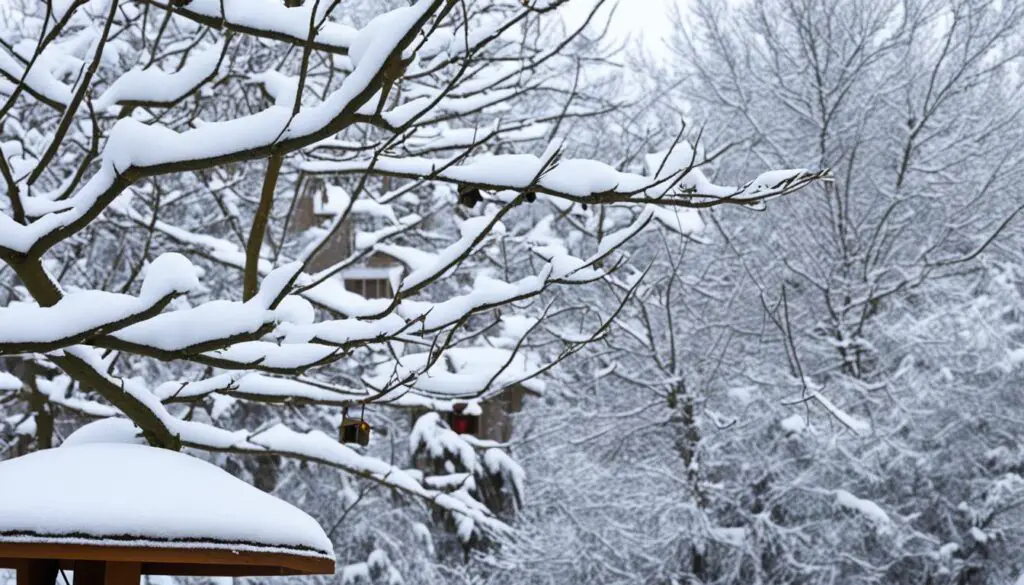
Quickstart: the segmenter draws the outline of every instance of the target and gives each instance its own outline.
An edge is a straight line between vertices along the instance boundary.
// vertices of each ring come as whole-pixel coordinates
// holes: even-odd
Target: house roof
[[[399,223],[392,208],[365,195],[351,202],[351,197],[341,186],[327,184],[323,192],[313,195],[313,210],[316,215],[332,216],[342,214],[351,203],[351,213],[359,215],[365,215],[384,218],[392,223]]]

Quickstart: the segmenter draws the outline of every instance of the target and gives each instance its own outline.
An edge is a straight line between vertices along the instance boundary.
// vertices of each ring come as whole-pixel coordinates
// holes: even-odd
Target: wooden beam
[[[139,563],[143,574],[212,576],[254,576],[320,574],[334,574],[334,560],[298,551],[294,554],[233,549],[226,543],[216,543],[220,548],[198,548],[195,543],[183,543],[179,548],[168,542],[163,546],[151,545],[147,547],[87,545],[64,543],[23,543],[0,542],[0,567],[21,567],[21,563],[37,560],[52,560],[75,561],[76,576],[80,561],[92,561],[122,563]],[[101,578],[95,585],[106,585]],[[34,583],[22,583],[17,585],[41,585]],[[57,561],[52,561],[56,573]],[[215,543],[206,543],[212,547]],[[44,585],[53,585],[52,581]]]

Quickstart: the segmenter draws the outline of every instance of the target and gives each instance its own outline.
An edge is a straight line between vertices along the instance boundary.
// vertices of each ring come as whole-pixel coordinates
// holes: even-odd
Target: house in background
[[[367,256],[358,265],[346,268],[338,275],[344,282],[346,289],[368,299],[385,298],[391,297],[402,275],[408,268],[398,259],[385,253],[377,251]],[[347,203],[348,195],[338,187],[328,186],[321,178],[306,179],[302,193],[295,203],[291,216],[291,229],[298,233],[311,228],[328,226],[336,215],[342,211]],[[355,247],[355,224],[366,229],[374,229],[373,218],[354,210],[343,225],[310,260],[308,267],[313,272],[324,270],[350,256]]]
[[[513,434],[512,415],[521,411],[527,396],[541,394],[544,382],[534,379],[517,382],[531,365],[525,357],[517,355],[510,365],[494,382],[495,386],[503,389],[463,403],[472,406],[460,413],[450,412],[444,414],[453,430],[495,442],[507,442]],[[434,365],[420,383],[430,387],[412,389],[450,405],[453,398],[466,395],[467,380],[487,380],[507,362],[510,350],[493,347],[451,348],[445,352],[445,358]],[[342,270],[336,277],[343,280],[347,290],[369,299],[391,298],[402,277],[410,268],[399,259],[382,251],[374,251],[356,265]],[[326,228],[348,203],[348,194],[318,178],[308,178],[293,209],[290,222],[292,231],[299,233],[311,228]],[[363,230],[378,230],[380,218],[354,208],[347,220],[318,253],[313,256],[308,265],[310,271],[321,271],[349,257],[355,248],[356,225]],[[401,367],[413,367],[426,365],[427,353],[401,356]],[[378,373],[386,378],[392,374],[393,362],[379,367]],[[428,409],[413,409],[413,421],[425,413]]]
[[[527,396],[539,396],[540,392],[534,389],[528,381],[506,387],[494,394],[488,395],[475,402],[479,408],[470,408],[470,402],[456,402],[451,412],[447,413],[446,422],[455,433],[472,435],[479,439],[505,443],[511,440],[513,429],[513,415],[521,411]],[[415,409],[412,414],[412,423],[427,410],[423,409]]]
[[[504,443],[511,439],[513,428],[511,415],[521,411],[527,396],[539,396],[540,392],[532,389],[525,384],[516,384],[505,389],[496,395],[482,401],[481,406],[482,411],[479,422],[478,438]]]
[[[521,411],[528,396],[540,396],[546,384],[541,380],[529,377],[537,368],[531,359],[522,353],[512,354],[512,349],[497,347],[455,347],[448,349],[427,368],[433,356],[430,352],[408,353],[378,365],[368,380],[374,387],[385,388],[391,380],[402,379],[410,372],[426,372],[419,376],[410,391],[443,404],[448,425],[456,432],[502,443],[509,441],[513,433],[512,415]],[[487,391],[478,398],[469,398],[489,383],[496,389]],[[412,411],[412,423],[430,409],[419,408]]]

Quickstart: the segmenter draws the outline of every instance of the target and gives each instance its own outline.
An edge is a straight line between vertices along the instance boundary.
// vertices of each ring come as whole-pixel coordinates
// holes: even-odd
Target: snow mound
[[[310,516],[291,505],[265,493],[209,463],[182,453],[140,445],[118,444],[82,444],[40,451],[0,463],[0,542],[52,542],[95,545],[234,550],[334,558],[333,545],[317,522]]]
[[[140,434],[138,429],[130,419],[119,417],[108,417],[91,422],[79,428],[73,432],[62,442],[61,447],[65,448],[87,444],[108,444],[112,443],[121,444],[132,444],[147,445],[146,440]]]

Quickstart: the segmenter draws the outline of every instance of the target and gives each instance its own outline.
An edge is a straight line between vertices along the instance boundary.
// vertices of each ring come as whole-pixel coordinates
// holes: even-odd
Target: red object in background
[[[464,414],[467,404],[454,404],[453,411],[449,415],[449,426],[455,433],[464,434],[477,435],[479,428],[479,417],[471,415]]]
[[[473,434],[475,425],[475,417],[472,417],[464,415],[453,415],[452,417],[451,426],[453,431],[460,434]]]
[[[449,427],[456,433],[463,434],[477,435],[479,430],[479,416],[465,414],[465,410],[468,405],[465,403],[457,403],[453,405],[453,409],[448,418]]]

